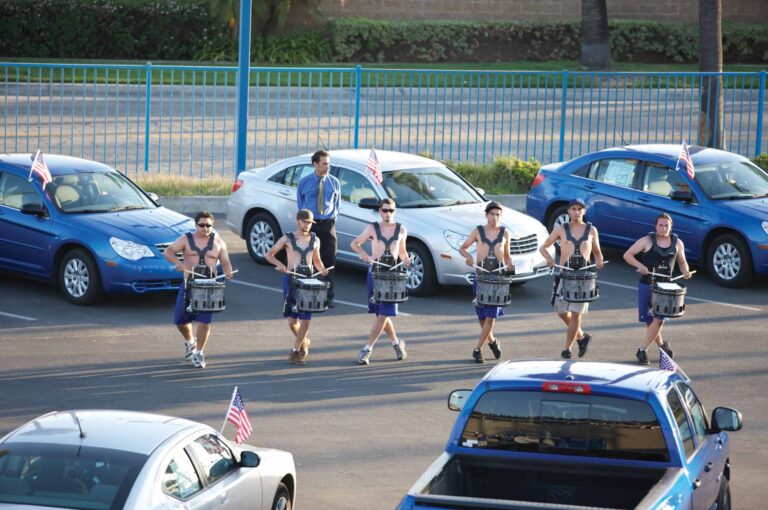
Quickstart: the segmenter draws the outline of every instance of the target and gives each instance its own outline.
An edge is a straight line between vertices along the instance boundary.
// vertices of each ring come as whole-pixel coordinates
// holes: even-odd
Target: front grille
[[[160,243],[155,245],[161,255],[163,255],[165,251],[172,243]],[[183,262],[184,258],[183,257],[183,252],[179,252],[176,254],[179,260],[179,261]]]
[[[534,252],[538,249],[538,240],[536,234],[534,234],[518,239],[510,239],[510,255],[516,255]]]
[[[157,290],[171,290],[178,289],[182,282],[182,279],[172,279],[170,280],[140,280],[132,282],[132,286],[135,292],[140,293]]]

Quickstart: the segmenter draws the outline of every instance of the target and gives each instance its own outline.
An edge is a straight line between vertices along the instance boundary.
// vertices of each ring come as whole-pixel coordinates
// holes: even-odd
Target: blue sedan
[[[72,157],[46,155],[46,161],[53,179],[44,189],[39,178],[28,179],[32,162],[28,154],[0,155],[0,270],[20,276],[58,283],[66,298],[73,303],[83,305],[95,303],[105,294],[138,293],[179,289],[181,276],[162,256],[164,249],[183,233],[194,230],[193,220],[157,205],[153,199],[119,172],[104,164]]]
[[[685,243],[687,259],[707,268],[718,284],[727,287],[741,287],[751,283],[755,274],[768,275],[768,174],[746,158],[732,153],[693,145],[689,149],[695,169],[695,179],[690,179],[686,173],[675,170],[681,145],[634,145],[586,154],[570,161],[542,166],[527,197],[527,213],[545,224],[550,230],[568,220],[567,203],[571,198],[581,197],[587,204],[587,219],[598,228],[602,243],[623,248],[628,247],[637,239],[654,230],[655,218],[663,211],[673,217],[673,229]]]

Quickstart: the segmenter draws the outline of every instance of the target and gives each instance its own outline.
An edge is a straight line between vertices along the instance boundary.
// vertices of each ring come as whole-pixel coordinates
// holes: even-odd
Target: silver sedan
[[[398,207],[397,220],[407,226],[409,233],[407,249],[413,260],[408,286],[413,295],[429,295],[435,291],[437,284],[467,284],[466,275],[470,270],[457,250],[475,226],[485,223],[484,209],[487,202],[483,190],[476,189],[456,173],[435,160],[398,152],[376,151],[382,169],[383,181],[379,185],[365,169],[370,150],[333,150],[331,154],[331,173],[340,180],[341,208],[336,224],[338,243],[337,261],[352,266],[365,267],[351,248],[351,243],[369,223],[380,220],[377,210],[378,201],[386,196],[395,199]],[[249,253],[256,262],[265,263],[265,255],[283,233],[295,230],[296,188],[301,178],[314,171],[310,153],[276,162],[266,167],[241,172],[228,202],[227,221],[229,228],[245,240]],[[533,218],[504,206],[502,223],[511,233],[511,255],[517,269],[515,281],[519,283],[549,274],[545,261],[537,250],[548,234],[544,226]]]
[[[259,509],[290,510],[295,502],[296,474],[292,454],[283,451],[233,445],[210,427],[190,420],[152,414],[125,411],[80,410],[50,413],[31,421],[0,439],[0,510],[48,509],[52,508],[111,510],[166,510]]]

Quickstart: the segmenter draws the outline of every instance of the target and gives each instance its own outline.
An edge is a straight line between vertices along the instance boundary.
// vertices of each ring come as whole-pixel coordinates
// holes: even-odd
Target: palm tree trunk
[[[581,5],[582,9],[581,26],[581,47],[580,66],[588,70],[613,70],[613,63],[611,55],[609,30],[608,26],[606,0],[582,0]]]
[[[703,73],[722,73],[723,62],[722,39],[722,0],[699,0],[699,70]],[[707,147],[722,148],[724,144],[723,135],[723,84],[721,75],[707,75],[702,77],[701,84],[699,127],[699,144]]]

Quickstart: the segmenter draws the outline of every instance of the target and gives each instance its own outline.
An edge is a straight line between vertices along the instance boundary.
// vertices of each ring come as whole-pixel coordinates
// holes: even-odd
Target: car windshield
[[[481,197],[464,181],[457,174],[443,166],[389,171],[384,173],[382,184],[390,198],[394,198],[399,208],[435,207],[475,203],[482,201]]]
[[[750,162],[744,161],[729,161],[716,163],[696,165],[695,170],[695,180],[710,199],[716,200],[745,199],[768,196],[768,173]]]
[[[109,449],[37,443],[13,443],[0,445],[0,503],[48,506],[58,508],[92,510],[113,510],[122,509],[137,476],[147,459],[145,455]]]
[[[561,393],[544,393],[537,391],[491,391],[482,395],[472,412],[463,432],[460,446],[475,448],[580,456],[655,461],[669,461],[669,456],[661,428],[653,410],[646,402],[612,397]]]
[[[48,187],[51,198],[59,209],[65,213],[101,213],[137,209],[144,209],[157,207],[140,189],[118,172],[77,172],[69,174],[56,176]]]

